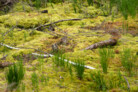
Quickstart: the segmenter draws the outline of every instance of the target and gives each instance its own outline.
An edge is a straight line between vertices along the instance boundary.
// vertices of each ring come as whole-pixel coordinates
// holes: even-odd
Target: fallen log
[[[113,46],[117,44],[118,39],[122,38],[121,37],[121,35],[119,31],[115,29],[111,30],[108,32],[111,36],[112,37],[108,40],[102,41],[89,46],[86,48],[82,50],[90,50],[95,49],[100,47]]]
[[[102,41],[89,46],[86,48],[82,50],[90,50],[95,49],[101,47],[109,46],[113,46],[117,44],[117,40],[115,39],[111,39],[103,41]]]

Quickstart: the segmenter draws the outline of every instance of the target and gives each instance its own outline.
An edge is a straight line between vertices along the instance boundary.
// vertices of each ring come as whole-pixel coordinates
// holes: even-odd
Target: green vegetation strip
[[[49,54],[44,54],[32,53],[32,55],[40,56],[49,57],[53,57],[55,55]],[[20,48],[13,47],[2,43],[0,43],[0,45],[5,46],[8,48],[12,49],[16,49],[17,50],[22,49]],[[68,62],[73,65],[75,65],[77,64],[71,61],[69,61],[65,59],[63,60],[66,62]],[[96,69],[93,67],[84,65],[86,66],[83,67],[90,69]],[[61,59],[61,57],[58,58]]]

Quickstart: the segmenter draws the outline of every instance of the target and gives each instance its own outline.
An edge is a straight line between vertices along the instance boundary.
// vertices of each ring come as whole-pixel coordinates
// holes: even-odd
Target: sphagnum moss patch
[[[101,72],[98,73],[97,71],[102,70],[100,63],[100,57],[97,49],[93,50],[88,50],[80,51],[88,46],[98,42],[110,39],[112,37],[104,32],[103,28],[107,25],[100,25],[104,27],[101,29],[87,29],[90,28],[94,28],[99,25],[105,20],[105,24],[112,23],[111,16],[106,17],[101,13],[102,11],[96,7],[99,7],[94,4],[94,6],[89,6],[86,2],[82,8],[81,12],[74,13],[73,6],[72,8],[72,3],[64,2],[66,3],[52,4],[53,6],[52,8],[51,3],[47,3],[47,7],[38,9],[41,10],[48,10],[48,13],[44,14],[41,13],[36,10],[30,11],[31,7],[26,4],[25,5],[27,12],[21,10],[22,6],[19,6],[20,3],[17,4],[10,13],[0,16],[0,41],[1,41],[8,45],[21,48],[24,47],[24,49],[18,50],[6,49],[4,53],[4,47],[0,45],[0,62],[4,63],[5,62],[18,62],[18,59],[16,57],[22,56],[24,59],[23,65],[24,64],[26,71],[24,79],[22,80],[21,87],[14,91],[20,91],[25,88],[25,92],[31,92],[34,88],[32,90],[33,84],[32,85],[31,75],[35,72],[37,75],[37,81],[39,88],[39,92],[57,92],[55,91],[64,92],[66,91],[71,92],[75,91],[78,92],[95,92],[95,89],[99,90],[116,91],[124,92],[128,91],[128,86],[127,88],[125,77],[129,83],[130,87],[130,91],[134,92],[138,90],[137,87],[137,77],[136,79],[137,73],[136,68],[138,64],[134,61],[133,76],[129,77],[126,72],[126,70],[121,64],[121,60],[120,56],[123,51],[123,48],[131,48],[132,53],[138,54],[137,36],[133,37],[134,36],[127,33],[122,35],[122,36],[118,41],[117,45],[110,48],[115,52],[115,56],[113,59],[109,59],[108,71],[106,75]],[[64,35],[68,36],[72,40],[72,44],[74,43],[74,47],[72,47],[72,50],[68,51],[63,54],[67,57],[64,58],[75,62],[75,59],[82,59],[85,64],[97,68],[94,70],[85,69],[83,78],[81,81],[77,76],[76,70],[73,65],[69,64],[67,68],[61,68],[53,66],[53,62],[51,57],[47,58],[31,57],[25,57],[32,53],[46,54],[46,52],[51,53],[51,45],[57,42]],[[47,31],[33,30],[37,26],[53,22],[64,19],[81,18],[86,17],[90,17],[97,14],[102,15],[95,18],[87,18],[80,21],[75,21],[61,22],[55,25],[55,32]],[[5,69],[0,69],[0,91],[2,92],[6,89],[5,84],[6,84],[5,73]],[[137,18],[133,19],[128,16],[128,24],[129,29],[133,29],[137,28]],[[13,31],[4,36],[4,42],[1,35],[9,30],[12,26],[17,26]],[[68,45],[60,45],[60,48],[65,50],[72,45]],[[119,22],[123,23],[122,18],[115,18],[113,22]],[[1,60],[6,54],[7,58]],[[43,80],[47,81],[45,86],[44,84]],[[100,86],[98,82],[102,82]],[[25,58],[30,59],[25,61]],[[121,27],[120,25],[115,28]],[[98,76],[103,76],[101,77],[95,77]],[[15,10],[21,11],[19,12]]]

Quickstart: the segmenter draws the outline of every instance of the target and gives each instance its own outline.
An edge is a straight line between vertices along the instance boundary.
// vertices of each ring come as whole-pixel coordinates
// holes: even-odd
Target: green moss
[[[89,61],[93,61],[91,60],[95,59],[99,57],[97,54],[90,50],[86,50],[88,51],[80,51],[70,52],[66,53],[66,56],[68,56],[70,60],[71,58],[72,61],[78,58],[83,60],[87,62]]]
[[[0,23],[4,23],[8,18],[9,20],[10,15],[8,14],[6,15],[4,15],[0,16]]]
[[[115,47],[118,48],[121,52],[123,49],[124,48],[130,48],[133,50],[131,51],[137,52],[138,50],[137,45],[138,47],[136,40],[137,42],[138,37],[133,37],[128,35],[126,36],[122,36],[122,37],[119,41],[119,46]],[[134,48],[132,48],[132,47],[133,47]]]
[[[39,26],[40,23],[43,24],[48,22],[50,20],[46,17],[33,17],[35,18],[22,19],[18,22],[17,26],[21,28],[33,28],[37,26]]]
[[[86,17],[87,16],[93,16],[93,17],[100,14],[101,12],[101,10],[99,9],[97,9],[93,6],[88,6],[90,7],[85,8],[87,7],[83,7],[83,9],[82,9]]]
[[[20,2],[15,5],[14,6],[12,10],[10,11],[13,12],[18,12],[16,11],[21,12],[19,11],[31,12],[33,9],[34,8],[30,6],[26,3],[24,2],[22,3]]]
[[[111,36],[108,34],[104,34],[104,30],[95,30],[83,29],[86,27],[95,27],[100,24],[105,20],[111,22],[111,17],[107,17],[99,16],[95,18],[91,18],[78,21],[71,21],[61,22],[55,25],[59,26],[55,29],[54,33],[47,30],[43,32],[35,30],[26,30],[40,25],[57,21],[63,19],[81,18],[85,17],[89,15],[91,16],[101,14],[101,10],[98,9],[93,6],[84,7],[88,5],[84,5],[82,9],[82,13],[74,13],[71,3],[64,3],[61,8],[61,4],[53,4],[54,8],[52,8],[50,3],[48,3],[48,7],[39,10],[48,10],[48,14],[44,14],[33,11],[31,11],[31,7],[26,4],[24,4],[26,12],[23,9],[21,3],[18,3],[13,9],[14,13],[10,13],[5,15],[0,16],[0,33],[4,33],[8,31],[12,26],[16,25],[21,28],[16,28],[11,32],[6,35],[4,43],[14,47],[35,48],[33,49],[28,49],[14,50],[10,49],[6,50],[5,55],[8,55],[6,59],[0,61],[3,62],[7,61],[12,62],[18,62],[15,58],[23,54],[27,55],[34,52],[34,49],[40,49],[43,51],[51,51],[51,45],[59,41],[60,37],[56,39],[54,35],[60,34],[63,35],[67,35],[69,39],[69,45],[59,45],[60,48],[64,49],[73,48],[64,54],[70,59],[68,60],[74,61],[74,59],[81,59],[85,61],[85,64],[96,68],[96,70],[92,70],[86,69],[84,73],[84,79],[80,81],[76,76],[76,72],[75,72],[74,68],[72,69],[73,73],[73,77],[71,78],[68,70],[59,69],[59,67],[53,66],[52,58],[46,58],[45,57],[42,72],[39,65],[40,63],[38,58],[30,62],[25,62],[26,72],[25,78],[23,81],[27,92],[32,92],[31,86],[31,82],[30,77],[34,70],[37,74],[40,79],[42,73],[50,78],[46,85],[41,84],[41,81],[39,81],[40,92],[44,92],[46,91],[50,92],[54,92],[58,91],[63,92],[67,91],[70,92],[74,91],[79,92],[93,92],[94,83],[92,79],[90,79],[90,73],[98,70],[102,70],[100,65],[98,49],[79,51],[93,44],[101,41],[108,40]],[[124,48],[131,48],[133,53],[138,53],[138,46],[137,42],[138,36],[134,37],[129,34],[125,34],[127,35],[122,35],[122,39],[119,39],[118,44],[112,47],[113,50],[119,50],[119,54],[115,54],[115,58],[109,60],[109,71],[107,75],[103,75],[106,81],[110,86],[108,79],[115,80],[118,82],[116,74],[120,68],[122,75],[125,75],[125,71],[121,68],[120,59],[120,54]],[[135,81],[136,77],[135,75],[130,78],[126,76],[128,79],[132,91],[136,91],[137,87]],[[4,79],[4,70],[0,70],[0,86],[5,85],[6,81]],[[114,87],[108,90],[109,92],[116,91],[125,92],[126,90],[116,87]],[[128,27],[133,27],[137,28],[136,23],[130,19],[129,24],[131,25]],[[0,51],[4,50],[4,46],[0,47]],[[3,53],[0,53],[0,58],[3,58]],[[5,90],[0,87],[0,92],[2,92]],[[121,21],[121,19],[115,19],[115,21]],[[0,41],[2,41],[2,37],[0,34]],[[22,12],[15,12],[17,11],[24,11]],[[69,47],[73,45],[75,47]],[[40,53],[39,51],[35,51],[38,53]],[[137,66],[137,62],[134,64]],[[59,28],[62,29],[63,30],[59,30]],[[27,29],[20,29],[25,28]]]
[[[33,28],[41,24],[47,23],[49,20],[50,19],[46,16],[42,14],[43,15],[37,15],[39,14],[35,15],[33,13],[31,14],[22,13],[18,13],[16,14],[11,15],[13,14],[11,14],[9,19],[8,19],[5,21],[4,22],[5,26],[9,26],[9,27],[17,25],[17,27],[24,28]]]

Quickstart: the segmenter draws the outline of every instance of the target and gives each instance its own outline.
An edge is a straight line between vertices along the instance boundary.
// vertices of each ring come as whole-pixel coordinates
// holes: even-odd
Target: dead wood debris
[[[4,55],[0,60],[5,60],[8,55]]]
[[[82,49],[85,50],[90,50],[95,49],[101,47],[109,46],[113,46],[117,44],[118,39],[122,38],[121,37],[121,33],[120,35],[119,31],[114,29],[114,30],[109,31],[109,33],[111,36],[112,37],[108,40],[103,41],[99,42],[87,47],[88,48]]]
[[[79,18],[67,19],[60,20],[47,24],[42,25],[35,28],[35,30],[41,30],[42,27],[48,26],[52,26],[52,25],[60,22],[69,21],[77,21],[90,18],[95,18],[99,16],[98,14],[96,17],[91,17]]]
[[[39,30],[43,27],[52,25],[60,22],[69,21],[74,21],[83,20],[79,18],[75,18],[73,19],[66,19],[60,20],[47,24],[42,25],[35,28],[37,30]]]
[[[32,61],[36,59],[37,59],[37,57],[31,54],[21,54],[23,55],[14,56],[13,58],[17,60],[20,60],[22,57],[22,59],[24,63],[28,62],[32,60]]]
[[[7,62],[2,62],[4,63],[0,62],[0,68],[4,68],[7,67],[11,65],[13,65],[13,63]]]
[[[127,84],[128,89],[130,92],[130,86],[128,81],[126,77],[124,76],[123,76]]]
[[[0,9],[4,8],[5,6],[10,7],[11,6],[19,0],[0,0]]]
[[[38,56],[42,56],[47,58],[48,57],[53,57],[55,55],[49,54],[44,54],[32,53],[32,55]],[[12,47],[8,45],[2,44],[0,44],[7,47],[11,49],[14,49],[19,50],[21,48]],[[77,64],[71,61],[66,60],[68,59],[64,59],[65,62],[68,62],[73,65],[75,65]],[[96,69],[93,67],[84,65],[86,66],[83,67],[90,69]],[[59,58],[60,58],[60,57],[59,56]],[[9,67],[9,64],[8,65]]]
[[[53,52],[57,52],[59,50],[58,45],[62,45],[60,44],[64,45],[68,45],[69,43],[67,36],[62,37],[58,42],[57,42],[52,45],[52,48]]]
[[[53,53],[54,52],[58,52],[59,49],[57,43],[54,43],[52,46]]]
[[[101,47],[109,46],[113,46],[117,44],[117,40],[113,39],[108,39],[110,40],[107,40],[99,42],[87,47],[88,48],[82,49],[85,50],[90,50],[95,49]]]
[[[48,10],[42,10],[41,13],[48,13]]]
[[[64,45],[68,45],[69,42],[67,36],[65,36],[61,38],[59,42],[57,42],[58,45],[63,44]]]

